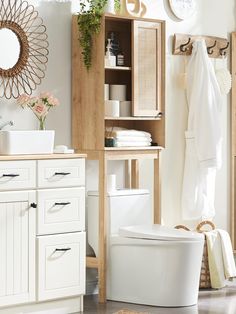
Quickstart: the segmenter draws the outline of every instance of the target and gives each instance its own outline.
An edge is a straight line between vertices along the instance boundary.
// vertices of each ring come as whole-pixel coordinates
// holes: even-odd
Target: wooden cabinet
[[[45,155],[37,159],[37,155],[33,156],[15,156],[4,157],[0,158],[0,183],[3,187],[0,194],[0,307],[17,304],[30,303],[29,308],[25,305],[23,310],[18,311],[22,313],[39,312],[46,307],[36,302],[64,298],[71,298],[71,302],[68,301],[68,306],[64,308],[59,305],[58,311],[64,314],[83,311],[83,295],[85,291],[85,162],[84,155],[64,155]],[[77,307],[74,306],[76,296]],[[29,160],[16,160],[21,159],[31,159]]]
[[[36,209],[31,205],[36,203],[35,191],[21,191],[19,192],[1,192],[0,195],[0,252],[0,306],[14,305],[15,304],[35,301],[35,239],[36,221],[35,223]]]
[[[110,130],[114,127],[121,127],[146,131],[151,133],[153,142],[160,146],[165,146],[165,27],[165,21],[146,19],[138,19],[109,15],[105,15],[102,20],[100,33],[94,38],[93,47],[92,67],[88,70],[84,67],[81,48],[78,39],[79,35],[77,21],[77,17],[73,15],[72,40],[72,136],[73,147],[82,150],[100,150],[105,149],[104,139],[105,129]],[[132,109],[131,115],[125,117],[121,116],[117,117],[105,115],[105,101],[104,84],[113,85],[126,85],[126,91],[125,100],[130,101]],[[107,39],[112,32],[117,34],[120,48],[124,56],[124,66],[109,67],[105,67],[105,47],[107,43]]]

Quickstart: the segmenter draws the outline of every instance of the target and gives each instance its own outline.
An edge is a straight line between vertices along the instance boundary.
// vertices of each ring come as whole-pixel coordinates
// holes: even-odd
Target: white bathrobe
[[[183,182],[182,195],[182,203],[183,219],[188,220],[203,218],[202,219],[212,218],[215,214],[214,202],[215,194],[215,182],[216,170],[221,166],[221,131],[219,118],[222,100],[219,87],[216,78],[213,66],[208,56],[205,41],[203,40],[198,40],[193,43],[192,54],[189,61],[187,69],[187,97],[189,110],[188,123],[188,128],[185,133],[186,143],[185,161]]]

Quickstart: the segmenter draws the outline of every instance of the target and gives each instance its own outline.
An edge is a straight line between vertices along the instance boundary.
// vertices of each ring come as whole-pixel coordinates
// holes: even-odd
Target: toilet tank
[[[108,237],[111,235],[117,234],[120,227],[135,225],[146,224],[152,223],[152,212],[151,207],[150,194],[148,190],[142,189],[125,189],[121,190],[117,190],[107,193],[107,233]],[[87,199],[87,211],[88,227],[87,225],[88,241],[89,245],[92,247],[97,257],[98,255],[98,235],[99,213],[99,195],[97,191],[89,191]]]

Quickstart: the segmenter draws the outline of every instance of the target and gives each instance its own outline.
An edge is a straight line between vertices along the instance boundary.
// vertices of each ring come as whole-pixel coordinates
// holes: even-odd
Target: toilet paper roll
[[[126,85],[110,85],[110,100],[114,100],[125,101],[127,100],[126,96],[126,92],[127,88]]]
[[[112,117],[119,117],[120,103],[118,100],[106,100],[105,103],[105,116]]]
[[[109,84],[104,84],[104,98],[105,100],[109,100]]]
[[[108,175],[107,178],[107,191],[112,191],[116,190],[116,175],[114,174],[110,174],[112,175]]]
[[[120,117],[131,117],[131,101],[121,101],[120,104]]]

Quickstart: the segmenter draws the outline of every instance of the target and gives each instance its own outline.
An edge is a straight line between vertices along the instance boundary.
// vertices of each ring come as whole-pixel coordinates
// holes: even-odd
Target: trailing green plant
[[[92,54],[92,44],[93,36],[98,34],[100,31],[101,23],[101,19],[104,12],[104,9],[106,5],[108,0],[80,0],[80,11],[78,15],[78,19],[77,19],[79,31],[79,41],[82,48],[83,61],[87,69],[91,68]],[[115,0],[115,7],[118,11],[120,7],[120,0]]]

